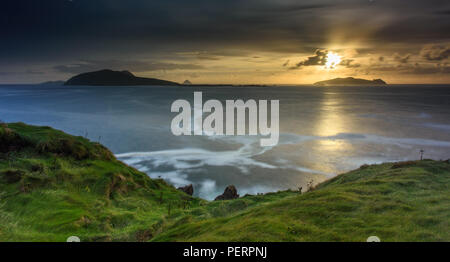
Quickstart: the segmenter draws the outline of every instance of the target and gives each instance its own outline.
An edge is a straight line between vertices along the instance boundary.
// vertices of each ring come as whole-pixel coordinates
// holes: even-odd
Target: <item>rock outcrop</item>
[[[194,191],[193,186],[192,184],[182,187],[179,187],[178,190],[185,192],[187,194],[192,196]]]
[[[237,194],[237,190],[235,186],[234,185],[230,185],[226,187],[225,190],[223,194],[216,197],[215,200],[229,200],[239,198],[239,194]]]

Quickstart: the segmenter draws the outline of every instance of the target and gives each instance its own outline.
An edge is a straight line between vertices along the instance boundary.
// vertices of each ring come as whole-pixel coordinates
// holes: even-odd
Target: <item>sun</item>
[[[341,56],[333,52],[328,52],[327,54],[325,66],[326,69],[334,69],[341,61]]]

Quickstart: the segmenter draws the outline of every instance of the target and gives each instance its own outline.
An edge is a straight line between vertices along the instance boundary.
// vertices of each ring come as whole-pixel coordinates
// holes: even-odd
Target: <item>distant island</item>
[[[131,72],[127,71],[115,71],[106,69],[98,71],[83,73],[75,76],[66,81],[63,85],[79,85],[102,86],[126,86],[149,85],[158,85],[175,86],[179,85],[178,83],[154,78],[147,78],[134,76]]]
[[[376,85],[378,86],[382,85],[386,85],[387,83],[381,79],[368,80],[364,79],[349,77],[345,78],[338,78],[322,81],[321,81],[314,83],[314,85],[319,86],[330,86],[334,85],[345,86],[351,86],[360,85],[358,86],[365,85],[363,86],[372,85]]]
[[[50,81],[39,83],[39,85],[64,85],[65,83],[65,81],[59,80],[55,81]]]

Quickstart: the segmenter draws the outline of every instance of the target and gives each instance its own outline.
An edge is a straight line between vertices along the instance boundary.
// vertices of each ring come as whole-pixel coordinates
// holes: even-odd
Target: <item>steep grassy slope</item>
[[[48,127],[34,127],[19,123],[10,125],[3,124],[0,128],[0,241],[64,241],[71,235],[79,236],[83,241],[96,240],[115,240],[144,241],[150,239],[156,232],[169,214],[169,205],[171,210],[171,216],[176,216],[181,207],[197,204],[199,201],[175,189],[161,180],[152,180],[146,175],[116,160],[110,151],[99,144],[90,142],[82,137],[74,137]]]
[[[450,241],[450,165],[448,161],[439,161],[426,160],[422,161],[366,166],[359,169],[339,176],[318,186],[315,190],[304,194],[289,195],[249,208],[237,213],[202,220],[190,215],[190,222],[169,227],[152,240],[157,241],[320,241],[365,241],[369,236],[376,235],[383,241]],[[250,196],[248,200],[266,198],[266,196]],[[234,203],[247,200],[244,198],[227,202]]]
[[[48,127],[36,127],[18,123],[14,124],[0,124],[0,241],[65,241],[68,236],[77,235],[84,241],[320,241],[365,241],[369,235],[377,235],[383,241],[450,241],[449,223],[450,219],[450,165],[448,161],[436,161],[428,160],[367,166],[339,176],[319,185],[312,191],[305,193],[286,191],[246,197],[234,200],[209,202],[191,197],[175,189],[161,180],[152,180],[146,175],[116,160],[109,150],[97,143],[93,143],[81,137],[74,137]]]

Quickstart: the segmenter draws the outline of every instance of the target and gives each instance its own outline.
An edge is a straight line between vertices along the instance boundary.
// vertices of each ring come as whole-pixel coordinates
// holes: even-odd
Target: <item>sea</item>
[[[117,158],[154,178],[160,178],[177,187],[193,184],[195,196],[210,200],[221,194],[227,185],[235,185],[240,195],[264,193],[290,189],[297,190],[301,187],[305,190],[308,184],[316,184],[362,165],[396,161],[416,160],[421,158],[445,160],[450,158],[450,85],[390,85],[381,87],[359,86],[344,87],[288,86],[93,86],[33,85],[0,85],[0,120],[7,122],[22,122],[33,125],[48,126],[104,144],[115,154]],[[279,100],[279,143],[269,147],[260,147],[261,136],[175,136],[171,131],[171,122],[178,113],[171,113],[171,105],[177,99],[187,99],[193,106],[194,92],[202,92],[204,101],[215,98],[225,104],[225,100]]]

